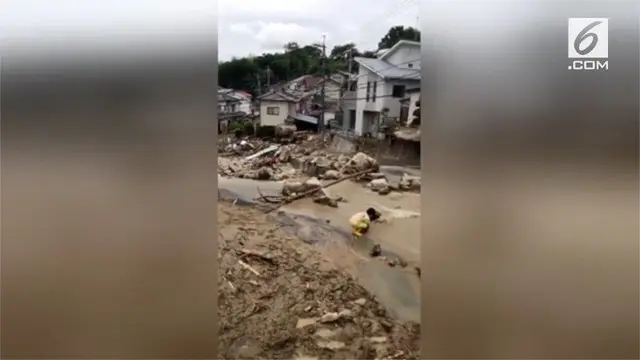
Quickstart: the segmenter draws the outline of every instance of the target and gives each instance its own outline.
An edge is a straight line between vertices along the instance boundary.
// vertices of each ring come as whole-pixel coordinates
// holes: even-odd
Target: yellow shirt
[[[350,224],[352,228],[352,232],[354,236],[358,236],[359,237],[363,235],[363,231],[367,229],[370,225],[370,221],[369,217],[366,212],[360,212],[353,215],[350,219]]]

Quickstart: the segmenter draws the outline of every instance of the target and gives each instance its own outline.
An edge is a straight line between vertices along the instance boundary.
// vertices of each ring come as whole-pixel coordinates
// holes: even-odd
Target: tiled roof
[[[421,78],[419,69],[402,68],[394,65],[386,61],[376,58],[355,57],[354,60],[366,68],[380,76],[387,79],[396,79],[419,80]]]
[[[290,93],[283,90],[273,90],[257,98],[263,101],[276,101],[293,102],[297,102],[301,100],[301,96],[299,95]]]

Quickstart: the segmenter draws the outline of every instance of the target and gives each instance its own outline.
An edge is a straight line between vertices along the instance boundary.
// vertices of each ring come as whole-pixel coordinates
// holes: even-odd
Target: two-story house
[[[400,117],[401,105],[400,100],[405,99],[407,89],[419,87],[420,83],[421,51],[419,42],[405,40],[401,40],[390,49],[382,53],[376,58],[369,58],[357,57],[353,59],[359,64],[359,72],[357,76],[355,90],[346,92],[342,98],[342,105],[345,117],[343,126],[354,131],[358,135],[377,132],[382,124],[383,116],[391,119]]]
[[[252,110],[251,95],[243,91],[239,91],[231,89],[219,88],[218,91],[218,109],[219,113],[239,113],[252,114]]]

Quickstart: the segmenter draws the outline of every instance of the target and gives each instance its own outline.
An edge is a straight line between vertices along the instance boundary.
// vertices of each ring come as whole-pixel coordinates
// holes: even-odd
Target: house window
[[[369,82],[367,82],[366,93],[366,101],[369,101],[370,97],[370,87],[371,83]]]
[[[413,68],[413,64],[411,63],[409,63],[408,66],[409,68]]]
[[[392,97],[397,98],[402,98],[405,96],[406,88],[404,85],[394,85],[392,89]]]
[[[358,84],[357,86],[357,82],[351,81],[350,83],[349,90],[352,91],[356,91]]]
[[[373,82],[373,88],[372,97],[372,101],[375,102],[376,100],[377,83],[378,82]]]
[[[267,114],[270,115],[279,115],[279,107],[267,107]]]

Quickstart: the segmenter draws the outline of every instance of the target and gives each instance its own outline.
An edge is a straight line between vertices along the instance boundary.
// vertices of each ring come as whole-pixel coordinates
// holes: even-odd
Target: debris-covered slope
[[[308,244],[286,235],[274,220],[254,209],[220,201],[218,214],[219,238],[219,310],[220,318],[219,343],[220,359],[419,359],[419,324],[400,322],[390,318],[383,307],[349,275],[339,271]]]

